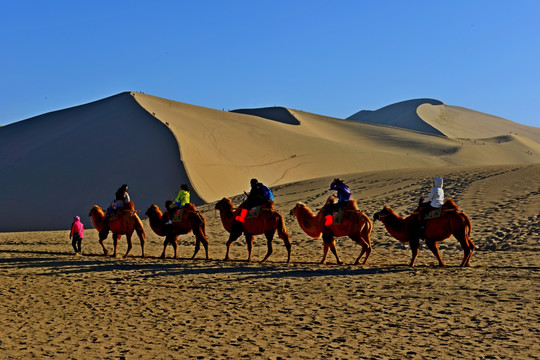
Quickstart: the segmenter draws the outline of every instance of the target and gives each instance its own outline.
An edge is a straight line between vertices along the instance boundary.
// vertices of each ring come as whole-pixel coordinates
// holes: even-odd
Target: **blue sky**
[[[373,110],[400,101],[424,97],[506,118],[519,123],[540,127],[540,116],[536,108],[540,100],[540,1],[428,1],[305,1],[301,0],[243,1],[110,1],[54,1],[2,0],[0,28],[0,126],[48,112],[86,103],[126,91],[136,91],[182,102],[217,109],[253,108],[278,105],[343,119],[361,110]]]

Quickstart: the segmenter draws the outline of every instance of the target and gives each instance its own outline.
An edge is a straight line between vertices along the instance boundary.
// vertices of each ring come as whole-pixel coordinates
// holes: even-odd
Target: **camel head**
[[[234,207],[234,206],[231,200],[227,198],[224,198],[222,199],[216,203],[215,208],[215,209],[221,211],[219,212],[226,211],[232,211]]]
[[[104,213],[103,211],[98,205],[94,205],[91,209],[89,213],[89,217],[90,216],[94,218],[95,217],[104,217]]]
[[[289,214],[293,216],[297,216],[298,212],[300,208],[306,208],[306,205],[300,202],[298,202],[295,206],[295,207],[290,210]]]
[[[393,213],[393,210],[387,206],[385,204],[383,208],[381,211],[374,213],[373,218],[374,221],[379,220],[383,220],[381,219]]]
[[[162,213],[158,206],[156,204],[152,204],[148,209],[145,214],[148,218],[160,218],[162,217]]]

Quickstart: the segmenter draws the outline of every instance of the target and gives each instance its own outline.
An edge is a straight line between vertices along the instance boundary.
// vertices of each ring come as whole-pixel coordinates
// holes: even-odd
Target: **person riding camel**
[[[130,202],[130,197],[128,191],[128,184],[124,184],[115,192],[115,199],[111,203],[111,204],[107,209],[105,219],[104,219],[102,232],[109,232],[109,227],[108,225],[109,219],[113,212],[117,212],[121,209],[128,203]]]
[[[261,205],[269,203],[273,198],[270,189],[256,179],[251,179],[250,183],[251,189],[248,195],[245,191],[244,194],[248,196],[246,200],[241,206],[241,212],[239,216],[236,216],[235,220],[239,221],[240,223],[244,223],[246,217],[249,209]]]
[[[333,224],[333,212],[338,210],[344,207],[351,198],[351,192],[348,185],[346,185],[340,178],[336,178],[331,182],[330,190],[337,190],[338,202],[328,206],[326,210],[325,221],[324,225],[328,227]]]
[[[442,177],[434,177],[434,185],[430,193],[427,198],[425,198],[422,204],[423,205],[420,210],[419,219],[419,234],[423,235],[426,226],[425,219],[426,214],[433,210],[438,209],[442,207],[444,202],[443,179]]]
[[[167,208],[167,213],[168,221],[164,224],[168,225],[172,223],[172,214],[178,209],[184,208],[188,204],[190,203],[190,192],[189,188],[187,184],[182,184],[176,198],[175,198],[174,202],[170,204]]]

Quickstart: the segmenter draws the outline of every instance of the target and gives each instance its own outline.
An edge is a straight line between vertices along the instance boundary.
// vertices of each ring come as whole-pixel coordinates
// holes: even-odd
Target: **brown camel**
[[[193,204],[187,204],[184,209],[183,218],[179,221],[174,221],[169,225],[165,225],[167,218],[163,216],[162,212],[157,205],[152,204],[145,214],[149,219],[152,230],[159,236],[165,236],[163,252],[161,258],[165,258],[166,249],[169,244],[173,245],[175,259],[177,258],[178,238],[179,235],[187,234],[193,231],[196,239],[194,255],[190,258],[193,260],[198,252],[202,243],[205,249],[206,257],[207,261],[209,258],[207,237],[205,232],[206,222],[205,218],[200,213]]]
[[[127,239],[128,247],[124,258],[126,258],[132,248],[132,243],[131,238],[134,231],[135,231],[140,239],[142,253],[142,257],[145,257],[144,247],[145,241],[145,234],[142,222],[141,221],[137,214],[138,210],[134,210],[134,206],[133,202],[128,202],[116,215],[112,215],[108,221],[108,227],[113,235],[113,241],[114,249],[113,256],[117,257],[117,248],[118,240],[121,235],[125,235]],[[91,209],[89,214],[92,218],[94,226],[98,231],[99,235],[99,241],[106,257],[108,255],[108,251],[104,244],[104,240],[108,237],[108,230],[104,228],[105,215],[102,209],[95,204]]]
[[[336,258],[337,264],[342,264],[336,249],[334,237],[347,236],[361,246],[362,250],[354,264],[357,265],[365,252],[366,255],[362,265],[365,265],[372,251],[370,235],[372,230],[372,222],[363,212],[359,210],[355,200],[350,200],[345,206],[342,219],[339,224],[335,223],[327,227],[324,225],[325,209],[331,203],[333,203],[333,196],[330,196],[326,204],[316,215],[304,203],[299,203],[289,212],[296,217],[300,226],[306,234],[313,238],[320,238],[322,233],[323,243],[323,255],[322,264],[326,264],[326,260],[329,248]]]
[[[220,210],[220,216],[223,226],[230,234],[226,247],[227,247],[225,261],[229,261],[229,255],[230,245],[244,232],[247,244],[248,252],[248,262],[252,261],[252,253],[253,239],[254,235],[264,234],[267,240],[267,254],[261,262],[266,261],[273,251],[272,243],[274,235],[277,230],[279,236],[284,242],[288,254],[287,263],[290,263],[291,249],[290,237],[287,231],[283,218],[278,211],[270,207],[263,207],[258,217],[246,218],[243,224],[235,220],[235,217],[240,214],[240,208],[235,209],[231,199],[224,198],[215,205],[215,209]]]
[[[404,218],[398,215],[389,207],[385,205],[383,209],[379,212],[374,214],[374,220],[380,220],[391,235],[398,240],[404,243],[409,243],[412,251],[412,257],[409,265],[413,267],[419,251],[419,244],[420,236],[424,238],[428,247],[433,253],[439,262],[439,266],[445,266],[439,252],[438,243],[448,238],[453,235],[459,242],[464,252],[464,256],[460,267],[470,266],[470,259],[476,246],[470,238],[471,226],[470,220],[464,212],[460,211],[458,207],[452,199],[447,199],[443,205],[440,217],[425,220],[425,230],[423,236],[419,232],[419,209]],[[421,197],[419,206],[422,205],[423,199]]]

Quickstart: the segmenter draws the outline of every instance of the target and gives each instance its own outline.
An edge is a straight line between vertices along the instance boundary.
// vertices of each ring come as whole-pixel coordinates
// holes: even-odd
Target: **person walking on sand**
[[[82,240],[84,237],[84,226],[82,222],[80,221],[80,217],[76,215],[73,219],[73,224],[72,222],[69,238],[72,239],[72,245],[76,255],[81,255],[82,253]]]

